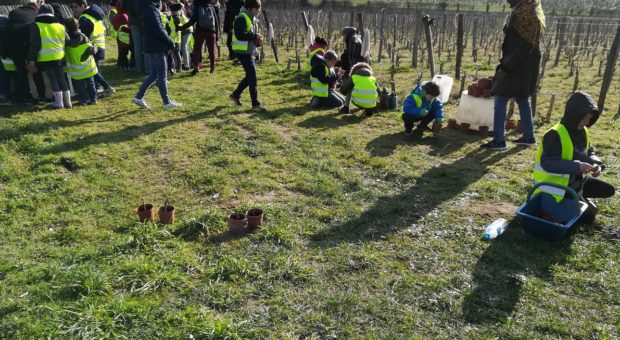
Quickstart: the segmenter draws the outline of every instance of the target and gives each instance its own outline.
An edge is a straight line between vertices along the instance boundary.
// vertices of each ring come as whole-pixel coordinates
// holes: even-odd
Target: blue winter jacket
[[[143,53],[165,53],[169,50],[173,50],[175,45],[165,29],[161,18],[160,11],[158,7],[159,3],[155,3],[150,0],[139,0],[137,11],[141,18],[142,21]]]
[[[430,102],[425,98],[421,85],[418,85],[406,98],[403,104],[403,109],[404,115],[413,118],[419,118],[423,116],[422,110],[424,109],[429,112],[433,112],[435,115],[435,121],[442,124],[444,115],[442,106],[441,101],[437,98]],[[421,100],[421,105],[418,106],[414,97],[415,93]]]

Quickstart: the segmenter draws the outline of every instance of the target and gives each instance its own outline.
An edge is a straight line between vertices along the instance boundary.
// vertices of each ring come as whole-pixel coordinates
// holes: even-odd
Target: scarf
[[[546,27],[546,22],[545,17],[540,0],[521,0],[513,9],[508,18],[508,25],[512,25],[523,38],[534,46],[538,46],[542,37],[542,33]]]

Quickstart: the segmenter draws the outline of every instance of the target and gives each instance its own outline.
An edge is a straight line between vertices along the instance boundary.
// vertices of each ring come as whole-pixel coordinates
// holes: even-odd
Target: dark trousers
[[[125,46],[118,42],[118,66],[120,67],[124,70],[128,68],[130,64],[129,57],[130,48],[129,46]]]
[[[435,118],[435,114],[433,111],[429,111],[426,115],[421,117],[417,117],[411,114],[405,113],[404,112],[403,118],[405,130],[407,132],[411,132],[414,126],[415,121],[416,122],[420,122],[419,126],[422,127],[427,127]]]
[[[62,66],[49,66],[44,69],[44,71],[48,78],[53,92],[62,92],[69,91],[69,87],[65,76],[64,67]]]
[[[592,177],[586,176],[584,179],[582,193],[583,198],[608,198],[614,195],[616,190],[614,186],[604,181]]]
[[[95,83],[93,76],[85,79],[79,80],[74,80],[74,84],[77,92],[78,93],[78,97],[80,104],[85,104],[89,102],[93,104],[97,102]]]
[[[17,70],[14,75],[15,87],[15,101],[18,103],[23,103],[30,100],[34,97],[31,94],[28,77],[28,72],[25,67],[25,60],[14,60]],[[41,99],[45,99],[45,85],[43,77],[41,72],[38,72],[32,75],[37,91],[38,97]]]
[[[194,47],[191,58],[193,67],[197,69],[197,65],[202,61],[202,47],[205,43],[209,54],[210,66],[211,70],[215,68],[216,56],[216,47],[217,37],[216,33],[212,32],[200,31],[195,31],[194,34]]]
[[[249,90],[252,102],[252,106],[257,106],[261,104],[258,100],[257,87],[257,79],[255,59],[253,56],[245,54],[237,54],[237,58],[241,63],[245,72],[245,77],[242,79],[237,88],[233,93],[233,96],[239,98],[244,90],[249,86]]]
[[[343,106],[344,102],[344,99],[337,93],[334,90],[330,89],[329,92],[328,97],[317,97],[318,101],[318,106],[316,107],[325,108],[334,108]]]
[[[0,70],[0,98],[4,98],[2,96],[7,99],[12,99],[13,97],[11,94],[11,82],[14,77],[15,72],[11,71],[6,71],[2,70],[1,72]]]
[[[227,32],[227,38],[226,43],[229,53],[229,59],[234,59],[235,55],[235,54],[232,48],[232,34],[233,36],[232,30],[229,32]]]
[[[105,89],[107,89],[111,87],[107,81],[106,81],[101,72],[100,63],[100,58],[95,58],[95,62],[98,70],[97,74],[95,74],[94,79],[96,86],[97,87],[102,87]]]

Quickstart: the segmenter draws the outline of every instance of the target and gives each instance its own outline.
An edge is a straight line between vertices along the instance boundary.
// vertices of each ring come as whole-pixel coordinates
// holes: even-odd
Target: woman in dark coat
[[[493,140],[481,146],[491,150],[501,150],[506,149],[504,126],[507,105],[510,98],[514,98],[519,107],[523,132],[523,136],[513,142],[519,145],[528,146],[536,144],[533,132],[532,113],[529,97],[535,93],[538,80],[541,55],[539,45],[545,26],[545,19],[540,0],[507,0],[512,10],[504,27],[505,37],[502,46],[502,56],[496,70],[495,81],[492,91],[494,98],[494,123]]]

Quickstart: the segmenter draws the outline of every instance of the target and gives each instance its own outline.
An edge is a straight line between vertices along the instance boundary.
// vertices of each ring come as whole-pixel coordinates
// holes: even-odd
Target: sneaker
[[[319,101],[318,98],[313,96],[309,105],[310,105],[311,108],[317,108],[318,106]]]
[[[498,141],[493,140],[485,144],[481,145],[481,149],[482,148],[489,150],[497,150],[502,151],[507,149],[505,141],[498,142]]]
[[[339,111],[340,114],[349,114],[350,112],[350,111],[349,107],[345,106],[344,106],[340,108]]]
[[[135,96],[132,100],[132,102],[138,106],[143,109],[150,110],[151,108],[144,99],[135,98]]]
[[[116,91],[113,87],[110,87],[103,90],[103,94],[101,94],[105,97],[108,97],[117,92]]]
[[[536,140],[533,138],[527,139],[529,138],[526,138],[522,137],[512,141],[516,144],[518,145],[528,147],[536,145]]]
[[[417,129],[421,131],[431,131],[431,128],[427,125],[418,125]]]
[[[404,133],[405,136],[411,136],[413,132],[411,131],[413,130],[406,130]]]
[[[229,95],[229,99],[236,105],[238,106],[242,106],[242,102],[241,104],[240,99],[241,98],[234,96],[234,94],[230,94],[232,95]]]
[[[267,112],[267,109],[263,106],[259,104],[260,105],[253,105],[251,111],[254,112]]]
[[[164,105],[163,108],[166,109],[171,109],[178,108],[182,107],[182,104],[178,103],[171,99],[169,103]]]
[[[191,75],[194,76],[199,73],[199,69],[197,67],[195,68],[191,71]]]

